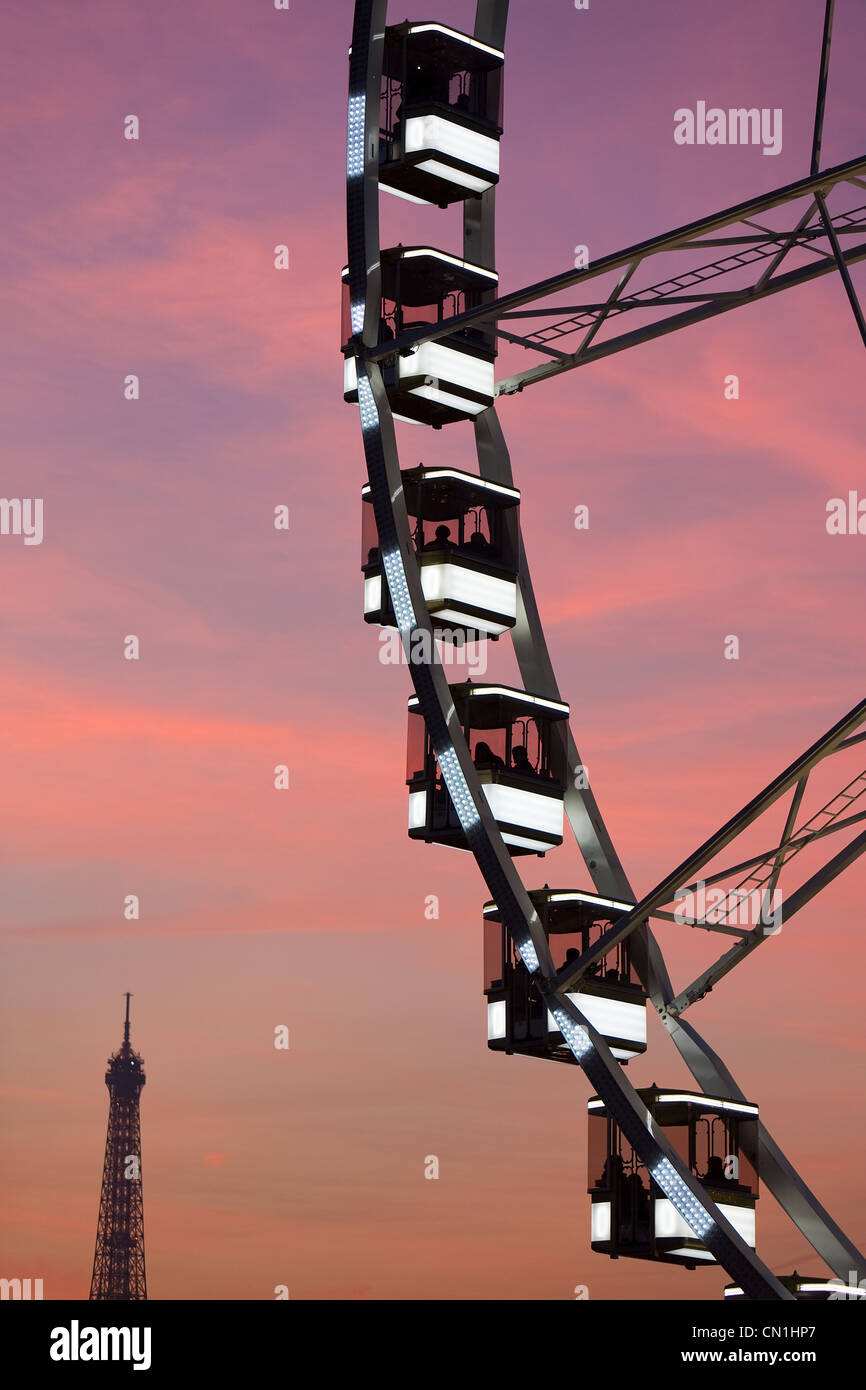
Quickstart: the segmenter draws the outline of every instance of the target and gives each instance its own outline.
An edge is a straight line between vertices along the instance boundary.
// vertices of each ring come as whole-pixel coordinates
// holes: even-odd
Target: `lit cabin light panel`
[[[607,1201],[594,1201],[591,1205],[591,1243],[609,1242],[611,1238],[611,1203]]]
[[[508,630],[509,624],[505,622],[498,622],[458,608],[445,607],[437,610],[436,617],[437,622],[449,622],[487,634],[498,635]],[[364,611],[365,615],[381,612],[382,605],[381,575],[373,575],[364,579]],[[428,586],[422,582],[422,587],[429,602],[430,595],[426,591]],[[422,578],[427,573],[426,568],[422,573]]]
[[[408,826],[409,830],[422,828],[426,825],[427,813],[427,791],[409,791],[409,807]]]
[[[453,184],[466,189],[474,193],[482,193],[492,186],[492,181],[470,174],[465,171],[457,169],[438,160],[429,159],[418,162],[417,168],[440,179],[447,180]]]
[[[545,852],[552,847],[547,842],[518,835],[512,832],[504,831],[500,831],[504,843],[519,848],[526,849],[535,853]]]
[[[381,191],[389,193],[412,203],[427,206],[433,206],[431,201],[412,194],[382,181],[379,186]]]
[[[405,262],[414,259],[421,258],[434,259],[446,265],[451,265],[471,271],[475,275],[488,279],[494,285],[498,283],[498,275],[496,271],[483,267],[432,247],[418,247],[405,249],[402,253],[401,259]]]
[[[482,783],[482,789],[496,821],[521,827],[527,831],[526,839],[511,833],[502,834],[506,843],[517,843],[537,851],[549,847],[544,840],[530,837],[533,830],[546,836],[561,835],[563,822],[562,803],[558,798],[547,797],[494,783]],[[427,791],[410,791],[409,829],[421,828],[426,824]],[[471,807],[474,819],[468,823],[473,824],[479,820],[461,772],[461,783],[465,791],[465,799]],[[451,790],[440,756],[440,766],[450,794]],[[467,828],[459,807],[454,803],[463,828]]]
[[[539,706],[565,715],[569,714],[569,706],[562,703],[521,691],[517,692],[506,687],[486,685],[482,687],[475,687],[470,692],[471,697],[483,698],[497,695],[514,700],[518,703],[527,703]]]
[[[795,1281],[795,1296],[799,1297],[802,1294],[811,1294],[824,1295],[832,1301],[854,1299],[866,1299],[866,1288],[862,1288],[852,1285],[845,1285],[839,1280],[812,1280],[806,1279]],[[724,1298],[743,1298],[743,1290],[741,1286],[732,1285],[724,1288]]]
[[[841,1285],[837,1282],[825,1281],[827,1282],[805,1282],[798,1284],[797,1288],[799,1293],[825,1293],[834,1295],[835,1299],[866,1298],[866,1288],[862,1288],[852,1285]]]
[[[654,1219],[654,1235],[659,1239],[693,1238],[693,1232],[688,1222],[676,1209],[668,1198],[657,1198],[655,1202]],[[719,1209],[742,1238],[753,1249],[756,1243],[755,1209],[724,1203],[717,1203]],[[716,1258],[709,1252],[695,1252],[686,1247],[669,1250],[669,1254],[690,1257],[695,1256],[712,1261]]]
[[[468,477],[476,490],[492,492],[519,503],[521,493],[516,489],[497,484],[473,475],[469,475],[458,470],[447,468],[431,468],[424,471],[424,482],[443,480],[452,480],[465,482]],[[363,484],[361,491],[362,498],[368,497],[371,491],[370,484]]]
[[[436,615],[437,622],[448,621],[474,630],[480,633],[494,635],[499,635],[509,629],[509,624],[496,622],[453,608],[447,607],[437,610]]]
[[[432,31],[441,33],[457,40],[461,43],[478,51],[499,59],[504,59],[504,51],[491,46],[473,37],[438,22],[425,22],[410,24],[409,31],[411,35]]]
[[[506,1000],[488,1002],[487,1015],[487,1033],[488,1041],[506,1038]]]
[[[758,1107],[749,1103],[728,1101],[708,1096],[698,1096],[672,1093],[658,1096],[656,1100],[656,1104],[686,1103],[704,1108],[721,1109],[728,1110],[750,1116],[757,1117],[759,1113]]]
[[[499,140],[470,129],[441,115],[428,114],[409,117],[406,123],[405,150],[407,155],[427,150],[455,159],[498,178],[500,168]],[[445,164],[441,164],[441,176],[459,182],[465,175]],[[489,178],[482,187],[489,187],[494,180]],[[418,167],[429,168],[430,161],[426,161]]]
[[[399,357],[399,380],[421,376],[430,377],[438,381],[438,385],[425,384],[410,388],[409,394],[431,400],[469,414],[481,413],[494,400],[495,376],[493,363],[470,353],[460,352],[438,342],[427,342],[407,357]],[[351,356],[344,359],[344,397],[354,396],[358,383],[356,359]],[[472,401],[458,393],[462,390],[472,391],[485,397],[484,401]]]
[[[616,909],[621,912],[631,911],[636,905],[632,902],[624,902],[581,891],[576,892],[556,892],[549,895],[548,902],[579,902],[595,907]]]
[[[563,838],[563,802],[561,797],[552,797],[498,783],[483,783],[482,787],[495,818],[500,822],[519,827],[529,832],[535,831],[546,837]]]
[[[456,387],[474,391],[493,399],[495,387],[494,363],[471,353],[458,351],[439,341],[423,342],[414,354],[400,359],[400,376],[422,375],[434,377]]]
[[[411,389],[410,394],[470,415],[477,415],[489,407],[486,403],[477,401],[443,390],[439,387],[431,385],[424,385]]]
[[[577,992],[565,996],[570,999],[593,1027],[604,1037],[615,1038],[638,1045],[640,1051],[645,1050],[647,1033],[646,1028],[646,1006],[597,995]],[[553,1013],[548,1012],[548,1023],[551,1031],[558,1031]],[[617,1055],[624,1055],[629,1058],[638,1054],[622,1049],[615,1049]]]
[[[368,614],[380,611],[382,607],[381,574],[364,578],[364,613]]]

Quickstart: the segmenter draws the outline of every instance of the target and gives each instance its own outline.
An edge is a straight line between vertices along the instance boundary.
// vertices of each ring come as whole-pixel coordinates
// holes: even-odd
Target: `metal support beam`
[[[663,336],[716,316],[731,309],[755,302],[772,294],[807,283],[831,272],[836,268],[833,262],[827,260],[776,276],[767,282],[760,294],[753,288],[720,302],[709,301],[704,305],[607,340],[600,344],[570,358],[566,362],[541,366],[510,376],[497,383],[497,394],[511,394],[537,382]],[[848,266],[866,259],[866,241],[847,251],[844,258]]]
[[[655,914],[656,910],[673,900],[683,885],[691,883],[697,870],[708,863],[789,789],[806,776],[817,763],[828,757],[847,736],[866,720],[866,700],[863,700],[745,807],[617,922],[602,939],[609,950],[632,933],[637,927]],[[586,951],[573,965],[561,970],[556,977],[556,988],[564,992],[571,988],[586,968],[584,962],[591,953]]]
[[[743,940],[706,969],[668,1004],[667,1013],[681,1016],[686,1009],[709,993],[716,984],[770,935],[774,934],[776,928],[758,926]],[[863,832],[830,861],[824,868],[809,878],[792,897],[784,915],[786,921],[853,862],[866,850],[866,832]]]
[[[821,216],[848,299],[863,342],[866,347],[866,321],[853,284],[846,259],[839,242],[823,196],[819,194],[816,200],[819,207]]]
[[[498,337],[515,345],[541,352],[560,360],[566,360],[569,355],[557,349],[550,347],[545,344],[531,341],[497,327],[496,332]]]
[[[835,0],[826,0],[825,13],[815,117],[814,124],[811,163],[811,171],[813,175],[818,173],[820,162],[830,50]]]
[[[710,217],[687,224],[661,236],[643,241],[624,250],[602,258],[585,268],[554,276],[437,323],[406,331],[388,342],[368,346],[365,355],[368,360],[375,361],[423,342],[438,339],[462,328],[498,319],[503,313],[543,299],[576,285],[660,253],[679,249],[683,244],[779,206],[820,191],[825,194],[838,184],[866,174],[866,155],[822,172],[819,176],[802,179],[757,198],[740,203]]]
[[[713,886],[737,873],[765,864],[779,851],[798,850],[814,843],[827,836],[838,832],[866,820],[866,811],[831,822],[823,828],[811,831],[806,835],[794,835],[790,840],[781,842],[772,848],[706,877],[702,877],[700,881],[706,889]],[[694,892],[699,884],[694,883],[682,886],[681,893]],[[674,920],[673,915],[655,910],[653,917]],[[843,744],[835,752],[849,745]],[[701,921],[694,924],[704,926]]]

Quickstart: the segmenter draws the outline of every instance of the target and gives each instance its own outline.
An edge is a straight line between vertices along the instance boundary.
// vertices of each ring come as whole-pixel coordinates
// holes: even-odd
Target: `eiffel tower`
[[[144,1248],[139,1099],[145,1080],[141,1056],[134,1051],[130,1042],[130,996],[127,992],[123,1045],[109,1059],[105,1080],[111,1095],[92,1279],[89,1297],[90,1301],[140,1301],[147,1299]]]

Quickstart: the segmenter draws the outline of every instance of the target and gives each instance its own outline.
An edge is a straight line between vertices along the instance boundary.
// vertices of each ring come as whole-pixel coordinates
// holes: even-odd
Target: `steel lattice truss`
[[[110,1058],[105,1080],[109,1089],[110,1103],[94,1262],[89,1300],[94,1301],[141,1301],[147,1298],[145,1264],[141,1168],[140,1093],[145,1081],[141,1057],[131,1047],[129,1036],[129,998],[127,994],[127,1013],[123,1046]]]
[[[692,983],[665,1004],[665,1015],[677,1018],[712,989],[730,970],[789,921],[866,849],[866,828],[853,836],[834,854],[836,838],[866,823],[866,767],[861,767],[866,741],[866,703],[865,699],[630,911],[622,916],[612,929],[555,981],[560,989],[573,989],[590,965],[650,917],[733,937],[736,943]],[[780,802],[786,807],[783,828],[767,848],[705,874],[701,872]],[[807,791],[818,769],[830,773],[832,791],[822,791],[819,806],[802,813]],[[799,856],[810,850],[821,861],[793,888],[782,882],[793,877]],[[832,766],[848,754],[857,755],[855,772],[850,766],[832,778]]]
[[[810,281],[866,258],[866,159],[857,159],[602,259],[587,268],[551,278],[426,328],[410,330],[370,354],[373,361],[451,333],[458,327],[481,323],[495,323],[498,337],[549,359],[498,382],[497,394],[510,394],[534,383]],[[781,209],[793,226],[777,231],[756,220]],[[500,325],[534,319],[552,320],[521,335]],[[543,303],[572,288],[581,296],[576,303]],[[592,291],[596,280],[614,277],[607,295]],[[675,259],[665,279],[656,279],[666,258]]]
[[[866,257],[866,155],[834,169],[819,169],[834,0],[827,0],[810,173],[801,181],[610,256],[452,317],[380,342],[379,107],[387,0],[356,0],[350,67],[347,157],[348,270],[361,428],[384,573],[407,656],[414,632],[426,633],[429,659],[408,661],[411,677],[448,793],[499,912],[576,1059],[652,1177],[690,1227],[750,1298],[790,1300],[793,1296],[758,1258],[669,1144],[606,1045],[566,993],[597,958],[627,936],[645,991],[704,1094],[742,1101],[746,1098],[728,1068],[682,1015],[781,925],[776,919],[743,926],[737,909],[747,895],[767,910],[785,877],[784,924],[866,849],[865,772],[844,767],[866,741],[866,701],[862,702],[639,903],[634,895],[592,792],[573,778],[565,790],[565,812],[598,894],[635,904],[586,955],[556,974],[541,922],[505,846],[480,785],[437,653],[411,534],[391,412],[381,366],[467,324],[490,324],[500,339],[537,354],[541,362],[497,383],[500,395],[837,271],[865,345],[866,327],[848,267]],[[759,1162],[762,1179],[806,1239],[841,1279],[866,1277],[866,1260],[837,1226],[762,1124],[752,1160]],[[519,535],[518,621],[511,634],[524,688],[550,700],[562,700],[535,600],[523,538]],[[650,923],[653,917],[730,936],[734,945],[690,986],[676,994]],[[511,488],[511,461],[494,407],[473,420],[480,477]],[[493,189],[464,204],[464,257],[475,264],[495,268]],[[503,49],[509,0],[477,0],[474,38]],[[742,847],[776,808],[784,809],[783,823],[755,849]],[[715,910],[682,910],[699,887],[716,890]],[[569,768],[575,773],[584,765],[571,732],[566,735]],[[832,779],[813,808],[812,785],[818,776]],[[791,892],[786,886],[802,864],[810,865]],[[606,276],[611,283],[601,293],[592,287]]]

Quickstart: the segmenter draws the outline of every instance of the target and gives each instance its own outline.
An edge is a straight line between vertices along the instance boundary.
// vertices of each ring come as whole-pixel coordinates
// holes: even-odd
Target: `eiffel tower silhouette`
[[[133,1050],[130,1040],[130,994],[126,993],[126,1012],[122,1047],[109,1058],[105,1079],[109,1091],[110,1103],[95,1252],[89,1300],[94,1301],[140,1301],[147,1299],[144,1246],[139,1097],[146,1080],[142,1067],[142,1057]]]

